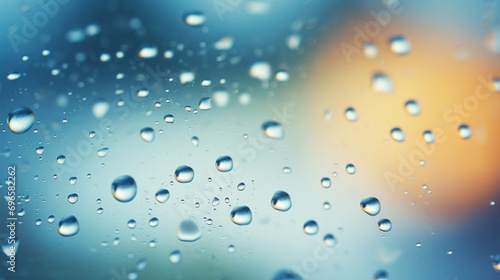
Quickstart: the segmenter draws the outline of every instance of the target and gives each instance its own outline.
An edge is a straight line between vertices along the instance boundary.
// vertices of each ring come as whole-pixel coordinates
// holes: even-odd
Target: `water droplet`
[[[375,272],[374,277],[373,275],[374,280],[388,280],[389,278],[388,273],[384,270],[379,270]]]
[[[107,154],[109,152],[109,148],[105,147],[100,148],[97,152],[97,156],[101,158],[104,158]]]
[[[292,173],[292,169],[289,167],[283,167],[282,171],[284,174],[288,174]]]
[[[231,244],[232,245],[229,245],[227,249],[229,253],[234,253],[236,250],[235,246]]]
[[[452,249],[451,251],[450,249],[448,252],[447,250],[447,255],[452,255],[453,253]]]
[[[139,57],[144,58],[153,58],[157,56],[158,52],[158,51],[157,47],[151,46],[144,46],[139,50],[138,55]]]
[[[393,86],[392,82],[389,78],[389,77],[384,74],[380,73],[377,73],[373,75],[372,80],[372,90],[376,93],[384,93],[388,94],[393,92]]]
[[[64,217],[59,221],[58,231],[60,235],[67,237],[76,235],[79,231],[79,223],[76,217],[72,215]]]
[[[390,50],[394,53],[398,55],[405,55],[409,53],[410,49],[410,44],[408,40],[403,36],[394,36],[389,39]]]
[[[89,133],[89,137],[88,135],[89,139],[93,139],[96,135],[96,132],[94,131],[90,131]]]
[[[214,197],[212,201],[212,206],[214,207],[220,204],[220,199],[216,197]]]
[[[69,195],[68,194],[67,201],[71,204],[75,204],[78,200],[78,194],[74,193],[73,193]]]
[[[233,162],[231,157],[227,156],[220,156],[222,157],[217,158],[215,164],[218,171],[223,172],[228,172],[232,170],[233,168]]]
[[[101,207],[99,207],[96,211],[97,214],[102,214],[104,211],[105,210]]]
[[[40,147],[37,147],[35,151],[38,155],[42,155],[44,152],[44,147],[42,146],[38,146]]]
[[[50,217],[49,215],[47,220],[49,223],[53,223],[55,220],[55,219],[54,215],[50,215]]]
[[[240,191],[246,190],[245,189],[246,186],[244,182],[240,182],[237,186],[237,190]]]
[[[292,202],[290,196],[287,192],[281,191],[276,191],[272,197],[271,202],[271,206],[275,209],[281,211],[288,211],[292,206]]]
[[[287,72],[284,70],[278,70],[275,75],[275,79],[278,81],[282,82],[287,81],[289,80],[289,76],[288,72]]]
[[[233,37],[229,36],[225,36],[223,37],[222,37],[217,41],[213,44],[214,49],[219,50],[228,50],[232,48],[234,42]]]
[[[174,264],[176,264],[180,263],[182,258],[181,253],[179,250],[175,250],[171,252],[169,256],[169,261]]]
[[[204,97],[206,98],[201,98],[199,102],[198,107],[200,110],[204,110],[204,111],[212,109],[211,108],[211,98],[209,97]]]
[[[237,206],[232,209],[232,210],[230,214],[230,219],[231,217],[232,222],[238,225],[247,225],[251,223],[252,221],[252,213],[249,207],[245,206]]]
[[[373,42],[369,41],[363,44],[363,51],[366,57],[371,58],[373,58],[377,56],[378,52],[378,50],[376,46]]]
[[[166,123],[170,123],[170,124],[174,123],[174,116],[172,114],[168,114],[164,116],[164,122]]]
[[[203,13],[199,12],[192,12],[190,13],[185,13],[183,16],[183,20],[186,25],[193,27],[199,27],[203,25],[205,23],[206,19],[205,15]]]
[[[214,90],[212,97],[214,100],[215,104],[219,107],[226,107],[229,102],[229,93],[224,89],[216,89],[218,90]]]
[[[458,131],[461,138],[465,140],[465,139],[469,139],[472,135],[472,132],[468,125],[464,124],[462,124],[458,127]]]
[[[13,81],[19,79],[21,76],[22,75],[18,72],[11,72],[7,75],[7,79]]]
[[[187,242],[193,242],[201,238],[202,234],[202,232],[199,225],[196,220],[192,218],[190,218],[182,220],[177,231],[177,237],[180,241]]]
[[[331,186],[331,180],[327,177],[325,177],[321,179],[321,186],[325,188],[330,188]]]
[[[96,100],[92,107],[92,112],[95,117],[99,119],[104,117],[108,112],[110,108],[110,104],[105,100],[99,99],[100,100]]]
[[[7,119],[8,127],[13,133],[20,134],[27,132],[33,125],[35,121],[35,116],[32,110],[26,107],[17,107],[9,113]]]
[[[404,105],[405,108],[407,113],[412,116],[416,116],[420,114],[421,110],[420,106],[417,101],[413,100],[407,100]]]
[[[328,202],[324,202],[323,204],[323,208],[326,210],[330,210],[331,208],[331,204]]]
[[[355,174],[356,172],[356,168],[354,164],[353,164],[350,163],[346,165],[346,172],[351,175]]]
[[[137,188],[135,180],[130,176],[126,175],[122,175],[124,176],[117,177],[112,183],[112,193],[116,200],[120,201],[121,202],[130,202],[135,197],[137,192]]]
[[[390,134],[392,139],[398,142],[402,142],[405,141],[405,135],[401,128],[397,127],[391,129]]]
[[[354,108],[350,107],[347,107],[344,113],[345,118],[349,121],[354,122],[358,120],[358,116],[356,110]]]
[[[56,159],[56,162],[61,165],[65,163],[66,159],[67,158],[63,155],[59,155]]]
[[[271,75],[271,67],[269,63],[265,62],[255,62],[251,67],[249,71],[250,76],[254,78],[258,79],[262,81],[267,81],[270,79]]]
[[[262,124],[262,128],[264,135],[270,138],[277,139],[282,139],[284,136],[284,130],[281,124],[278,122],[270,120],[271,121],[267,121]]]
[[[303,278],[298,274],[291,270],[285,269],[281,269],[275,273],[272,279],[273,280],[303,280]]]
[[[178,181],[180,183],[190,183],[194,178],[194,170],[190,167],[185,165],[181,165],[176,169],[174,174],[176,181]]]
[[[392,222],[388,219],[380,219],[377,224],[380,231],[387,232],[391,230],[392,228]]]
[[[155,137],[155,133],[153,128],[149,127],[144,127],[146,128],[141,129],[140,133],[140,137],[146,142],[151,142],[153,141]]]
[[[310,221],[305,222],[303,226],[303,232],[309,235],[314,235],[319,231],[319,227],[316,221],[312,220],[308,220]]]
[[[492,80],[492,86],[494,91],[496,92],[500,92],[500,77],[494,77]]]
[[[423,136],[423,140],[428,144],[430,144],[434,143],[435,139],[435,137],[432,131],[430,130],[425,130],[422,135]]]
[[[137,224],[135,220],[134,219],[130,219],[127,223],[128,228],[133,229],[135,228]]]
[[[139,89],[137,92],[137,97],[141,98],[145,98],[145,97],[149,96],[149,90],[145,88],[141,88],[143,89]]]
[[[155,227],[159,225],[159,219],[155,217],[154,217],[150,219],[149,222],[149,226],[151,227]]]
[[[324,245],[329,247],[333,247],[337,244],[337,240],[334,235],[329,233],[330,234],[326,234],[323,239],[323,243]]]
[[[492,265],[495,270],[499,272],[500,272],[500,254],[496,255],[493,259],[493,261]]]
[[[158,202],[163,203],[167,202],[170,196],[170,194],[168,190],[166,189],[160,189],[156,192],[155,197],[155,198]]]
[[[369,197],[362,200],[361,199],[360,205],[361,209],[366,213],[371,216],[374,216],[378,214],[381,210],[381,205],[378,199],[374,197]]]
[[[420,248],[422,246],[421,242],[417,242],[416,245],[417,248]]]
[[[191,139],[191,142],[194,147],[197,147],[199,144],[199,138],[195,136],[194,135]]]

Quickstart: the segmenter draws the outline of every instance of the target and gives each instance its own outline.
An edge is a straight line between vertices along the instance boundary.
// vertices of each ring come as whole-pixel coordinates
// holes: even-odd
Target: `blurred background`
[[[497,146],[500,140],[500,1],[320,0],[238,0],[136,1],[16,0],[1,2],[0,70],[1,152],[0,218],[8,226],[8,166],[16,166],[16,272],[9,271],[9,231],[6,225],[0,232],[3,253],[0,279],[449,279],[500,279],[500,150]]]

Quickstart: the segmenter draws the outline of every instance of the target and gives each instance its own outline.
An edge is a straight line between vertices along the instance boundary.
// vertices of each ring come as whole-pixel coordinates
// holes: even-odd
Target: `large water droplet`
[[[27,107],[21,107],[14,108],[8,115],[7,121],[8,127],[13,133],[20,134],[27,132],[33,125],[35,121],[35,116],[31,109]]]
[[[78,200],[78,194],[74,193],[73,193],[69,195],[68,194],[67,201],[71,204],[75,204]]]
[[[275,209],[281,211],[288,211],[292,206],[292,202],[289,194],[283,191],[276,191],[272,197],[271,202],[271,206]]]
[[[174,174],[176,181],[178,181],[180,183],[187,183],[191,182],[194,178],[194,170],[190,167],[185,165],[181,165],[176,169]]]
[[[282,139],[284,136],[284,130],[281,124],[278,122],[271,120],[267,121],[262,124],[262,128],[264,135],[270,138],[277,139]]]
[[[252,213],[249,207],[245,206],[237,206],[232,209],[232,210],[230,214],[230,219],[231,217],[232,222],[238,225],[247,225],[251,223],[252,221]]]
[[[70,215],[62,218],[59,223],[58,230],[59,234],[67,237],[76,235],[79,231],[79,223],[76,217],[72,215]]]
[[[198,107],[200,110],[204,110],[204,111],[212,109],[211,108],[211,98],[209,97],[204,97],[206,98],[201,98],[199,102]]]
[[[153,141],[155,137],[155,133],[153,128],[149,127],[144,127],[146,128],[141,129],[140,133],[140,137],[146,142],[151,142]]]
[[[204,14],[200,12],[193,12],[189,13],[185,13],[183,16],[183,20],[186,25],[193,27],[199,27],[203,25],[206,20],[206,18]]]
[[[7,75],[7,79],[13,81],[19,79],[21,76],[22,75],[18,72],[12,72]]]
[[[500,272],[500,254],[496,255],[493,259],[493,264],[492,262],[493,267],[496,271]]]
[[[175,250],[171,252],[169,256],[169,261],[174,264],[176,264],[180,263],[182,258],[181,253],[179,250]]]
[[[389,39],[389,43],[391,51],[396,54],[399,55],[405,55],[409,53],[410,49],[410,44],[408,40],[403,36],[394,36]]]
[[[251,67],[249,71],[250,76],[254,78],[258,79],[262,81],[268,81],[270,78],[272,73],[270,64],[266,62],[255,62]]]
[[[303,232],[309,235],[314,235],[319,231],[319,227],[316,221],[312,220],[308,220],[310,221],[305,222],[303,226]]]
[[[384,74],[380,73],[377,73],[373,75],[372,80],[372,90],[377,93],[384,93],[388,94],[393,92],[393,86],[392,82],[389,78],[389,77]]]
[[[170,114],[168,114],[164,116],[164,122],[167,123],[171,124],[174,123],[174,115]]]
[[[222,156],[218,158],[217,157],[215,164],[218,171],[223,172],[228,172],[232,170],[233,168],[233,161],[231,157],[227,156]]]
[[[120,201],[121,202],[130,202],[135,197],[137,192],[137,188],[135,180],[130,176],[126,175],[122,175],[124,176],[117,177],[112,183],[112,193],[116,200]]]
[[[135,228],[137,224],[135,220],[134,219],[130,219],[127,223],[128,228],[133,229]]]
[[[356,172],[356,168],[354,164],[353,164],[350,163],[346,165],[346,172],[351,175],[355,174]]]
[[[361,199],[360,205],[361,209],[366,213],[371,216],[374,216],[378,214],[381,210],[381,205],[378,199],[374,197],[369,197],[362,200]]]
[[[177,231],[177,237],[180,241],[189,242],[193,242],[201,238],[202,234],[202,232],[199,225],[196,220],[192,218],[190,218],[182,220]]]
[[[405,135],[401,128],[397,127],[391,129],[390,134],[392,139],[398,142],[402,142],[405,141]]]
[[[388,219],[380,219],[377,224],[380,231],[387,232],[391,230],[392,228],[392,222]]]
[[[168,190],[166,189],[160,189],[156,192],[155,197],[155,198],[158,202],[163,203],[167,202],[170,196],[170,194]]]
[[[404,105],[407,112],[409,114],[413,116],[416,116],[420,114],[421,110],[420,106],[417,101],[413,100],[407,100]]]
[[[344,113],[345,118],[349,121],[354,122],[358,120],[358,115],[356,111],[353,107],[347,107]]]
[[[469,139],[472,135],[472,132],[468,125],[464,124],[462,124],[458,127],[458,131],[461,138],[465,140],[465,139]]]
[[[155,217],[154,217],[150,219],[148,223],[150,227],[157,227],[159,224],[159,219]]]

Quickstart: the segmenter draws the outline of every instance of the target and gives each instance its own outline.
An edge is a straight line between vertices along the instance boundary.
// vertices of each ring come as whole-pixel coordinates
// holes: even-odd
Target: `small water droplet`
[[[368,41],[363,44],[363,51],[366,57],[371,58],[375,58],[377,55],[378,54],[378,50],[376,46],[373,42],[369,41]]]
[[[42,146],[38,146],[40,147],[37,147],[35,151],[38,155],[42,155],[44,152],[44,147]]]
[[[393,86],[392,82],[389,77],[384,74],[380,73],[377,73],[373,75],[372,80],[372,90],[376,93],[384,93],[389,94],[393,92]]]
[[[55,216],[53,215],[49,215],[47,220],[49,223],[53,223],[55,220]]]
[[[381,205],[378,199],[374,197],[369,197],[362,200],[361,199],[360,205],[361,209],[366,213],[371,216],[376,216],[381,210]]]
[[[246,186],[244,182],[240,182],[237,186],[237,190],[240,191],[246,190],[245,189]]]
[[[20,134],[27,132],[33,125],[35,121],[35,116],[33,112],[30,108],[26,107],[17,107],[11,111],[8,115],[7,121],[8,127],[13,133]]]
[[[154,217],[150,219],[148,224],[149,224],[150,227],[155,227],[159,225],[159,219],[155,217]]]
[[[10,72],[7,76],[6,78],[11,81],[13,81],[19,79],[21,76],[22,75],[18,72]]]
[[[495,270],[499,272],[500,272],[500,254],[496,255],[493,259],[493,261],[492,265]]]
[[[432,131],[430,130],[425,130],[422,135],[423,136],[423,140],[428,144],[430,144],[434,143],[435,139],[435,137]]]
[[[179,250],[175,250],[171,252],[169,256],[169,261],[174,264],[176,264],[180,263],[182,258],[181,253]]]
[[[67,201],[71,204],[75,204],[78,200],[78,194],[74,193],[73,193],[69,195],[68,194]]]
[[[272,279],[273,280],[303,280],[303,279],[300,275],[293,271],[288,269],[281,269],[275,273]]]
[[[206,98],[201,98],[199,102],[198,107],[199,109],[204,111],[212,109],[211,108],[211,98],[209,97],[204,97]]]
[[[396,128],[391,129],[390,134],[392,139],[398,142],[404,142],[405,140],[405,135],[402,129],[398,127],[394,127]]]
[[[465,140],[468,139],[472,136],[472,132],[468,125],[464,124],[462,124],[458,127],[458,131],[461,138]]]
[[[137,224],[135,220],[134,219],[130,219],[127,223],[128,228],[133,229],[135,228]]]
[[[183,220],[182,220],[177,231],[177,237],[180,241],[187,242],[193,242],[201,238],[202,236],[202,232],[199,225],[195,219],[193,218],[188,218]]]
[[[451,251],[450,249],[448,252],[447,250],[447,255],[452,255],[453,253],[452,249]]]
[[[220,199],[216,197],[214,197],[212,201],[212,206],[214,207],[220,204]]]
[[[61,165],[65,163],[66,159],[67,158],[63,155],[59,155],[56,159],[56,162]]]
[[[199,138],[195,136],[194,135],[191,139],[191,142],[194,147],[198,147],[199,143]]]
[[[292,169],[289,167],[283,167],[282,171],[284,174],[288,174],[292,173]]]
[[[181,165],[175,170],[174,174],[176,181],[178,181],[180,183],[190,183],[194,178],[194,170],[190,167],[186,165]]]
[[[67,237],[76,235],[79,231],[79,223],[76,217],[72,215],[64,217],[59,221],[58,229],[58,233],[62,236],[63,236]]]
[[[223,172],[228,172],[232,170],[233,168],[233,162],[232,158],[226,155],[227,156],[222,156],[216,159],[216,160],[215,164],[218,171]]]
[[[271,67],[269,63],[265,62],[255,62],[251,67],[249,71],[250,76],[259,80],[263,81],[267,81],[270,79],[271,75]]]
[[[389,39],[390,50],[394,53],[398,55],[405,55],[409,53],[410,49],[410,44],[408,40],[403,36],[394,36]]]
[[[109,152],[109,148],[105,147],[100,148],[97,152],[97,156],[101,158],[104,158],[107,154]]]
[[[145,98],[145,97],[149,96],[149,90],[145,88],[142,88],[136,91],[138,92],[136,93],[137,97],[141,98]]]
[[[276,191],[272,197],[271,202],[271,206],[275,209],[281,211],[287,211],[292,207],[292,203],[290,195],[286,192],[282,191]]]
[[[422,246],[421,242],[417,242],[416,245],[417,248],[420,248]]]
[[[392,228],[392,222],[388,219],[380,219],[377,224],[380,231],[387,232],[391,230]]]
[[[420,114],[421,110],[421,108],[417,101],[410,99],[411,100],[407,100],[404,105],[405,108],[407,113],[412,116],[416,116]]]
[[[373,275],[374,280],[388,280],[389,278],[388,273],[384,270],[379,270],[375,272],[374,277]]]
[[[326,246],[330,247],[334,247],[337,243],[337,241],[334,235],[329,233],[325,235],[323,239],[323,244]]]
[[[141,58],[153,58],[157,56],[158,52],[158,51],[157,47],[153,46],[144,46],[139,50],[138,55]]]
[[[168,114],[164,116],[164,122],[167,123],[171,124],[174,123],[174,115],[170,114]]]
[[[92,107],[92,112],[95,117],[99,119],[104,117],[108,112],[110,108],[110,104],[105,100],[101,99],[95,101]]]
[[[277,139],[282,139],[284,136],[284,130],[281,124],[278,122],[270,120],[271,121],[267,121],[262,124],[262,128],[264,135],[270,138]]]
[[[126,175],[122,175],[124,176],[117,177],[112,183],[112,193],[116,200],[120,201],[121,202],[129,202],[135,198],[137,192],[137,188],[135,180],[130,176]]]
[[[330,188],[332,183],[331,184],[331,179],[327,177],[323,177],[325,178],[322,178],[320,182],[321,182],[321,186],[325,188]]]
[[[155,137],[155,133],[153,128],[149,127],[144,127],[146,128],[141,129],[140,133],[140,137],[146,142],[151,142],[153,141]]]
[[[356,110],[352,107],[347,107],[344,113],[345,118],[349,121],[354,122],[358,120],[358,116]]]
[[[346,172],[351,175],[355,174],[356,172],[356,168],[354,164],[353,164],[350,163],[346,165]]]
[[[326,210],[330,210],[331,208],[331,204],[328,202],[324,202],[323,204],[323,208]]]
[[[287,72],[284,70],[278,70],[275,75],[275,78],[277,81],[284,82],[289,80],[289,76],[288,72]]]
[[[251,223],[252,221],[252,213],[249,207],[245,206],[237,206],[232,209],[232,210],[230,214],[231,221],[236,224],[239,225],[247,225]]]
[[[160,189],[156,192],[155,197],[155,198],[158,202],[163,203],[167,202],[170,196],[170,192],[166,189]]]
[[[101,207],[99,207],[96,211],[97,214],[102,214],[104,211],[105,210]]]
[[[203,13],[199,12],[196,11],[196,12],[185,13],[183,16],[183,20],[185,24],[191,27],[199,27],[201,26],[205,23],[206,19],[205,15]]]
[[[35,225],[37,225],[38,226],[42,224],[42,220],[41,219],[37,219],[35,223]]]
[[[229,253],[234,253],[236,250],[235,246],[231,244],[232,245],[229,245],[227,249]]]
[[[316,221],[312,220],[308,220],[310,221],[305,222],[303,226],[303,232],[309,235],[314,235],[319,231],[319,227]]]

